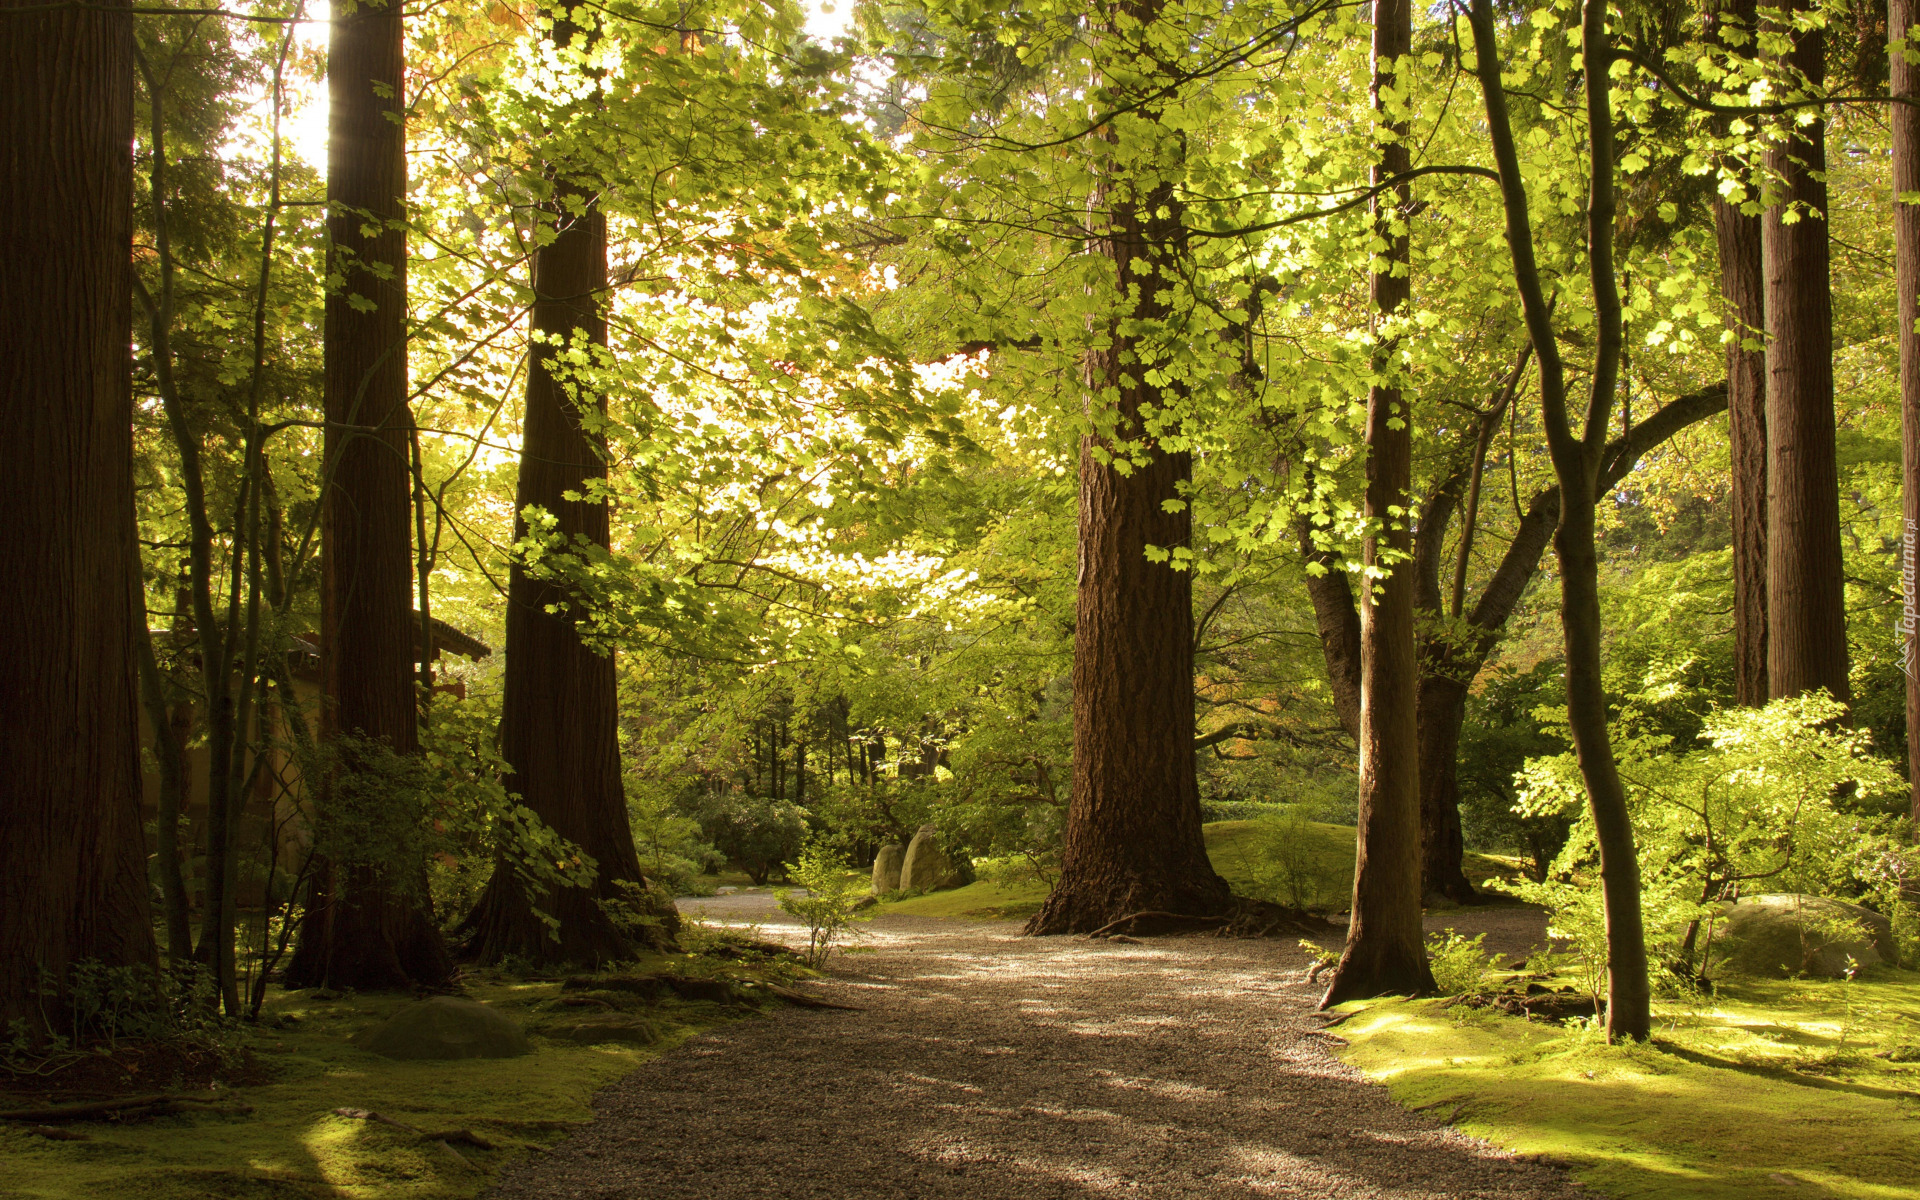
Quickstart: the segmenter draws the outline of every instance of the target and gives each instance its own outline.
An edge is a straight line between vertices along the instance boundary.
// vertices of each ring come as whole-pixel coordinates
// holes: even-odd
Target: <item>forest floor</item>
[[[1560,1200],[1583,1194],[1563,1170],[1502,1151],[1404,1107],[1333,1055],[1341,1040],[1321,1032],[1304,952],[1290,941],[1169,938],[1131,944],[1017,937],[1019,926],[883,914],[813,992],[864,1011],[791,1011],[711,1029],[605,1089],[594,1102],[599,1119],[543,1155],[508,1166],[494,1194],[504,1200],[759,1200],[766,1197],[831,1200],[1053,1200],[1129,1191],[1160,1197],[1482,1198]],[[682,903],[689,916],[761,925],[768,936],[792,940],[795,932],[764,891]],[[1537,913],[1489,909],[1490,945],[1521,954],[1541,932]]]

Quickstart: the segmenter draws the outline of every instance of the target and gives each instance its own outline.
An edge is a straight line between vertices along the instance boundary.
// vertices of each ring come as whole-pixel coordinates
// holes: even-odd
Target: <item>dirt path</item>
[[[1304,955],[1289,942],[1179,938],[1120,945],[1065,938],[1019,939],[1016,926],[892,917],[873,922],[868,953],[842,958],[818,993],[869,1007],[863,1012],[787,1010],[720,1028],[645,1066],[598,1097],[599,1120],[565,1143],[508,1174],[494,1196],[578,1200],[1049,1200],[1123,1193],[1152,1197],[1488,1198],[1558,1200],[1585,1194],[1553,1168],[1515,1160],[1398,1106],[1331,1056],[1303,976]],[[711,920],[762,920],[770,937],[792,939],[761,893],[684,906]],[[1497,917],[1489,944],[1528,945],[1534,928],[1526,915]]]

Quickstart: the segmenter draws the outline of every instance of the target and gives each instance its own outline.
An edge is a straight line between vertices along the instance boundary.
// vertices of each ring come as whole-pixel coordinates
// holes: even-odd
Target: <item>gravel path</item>
[[[885,916],[869,926],[871,953],[842,957],[817,993],[868,1007],[866,1012],[787,1010],[723,1026],[644,1066],[597,1097],[599,1119],[553,1151],[507,1173],[494,1197],[582,1200],[1052,1200],[1127,1192],[1149,1197],[1565,1200],[1586,1194],[1554,1168],[1513,1158],[1401,1108],[1332,1057],[1312,1011],[1318,993],[1303,983],[1304,955],[1289,942],[1170,937],[1123,946],[1071,938],[1019,939],[1015,926]],[[768,937],[793,940],[763,892],[682,904],[708,920],[761,922]],[[1539,933],[1534,914],[1456,912],[1429,924],[1494,929],[1487,943],[1523,951]]]

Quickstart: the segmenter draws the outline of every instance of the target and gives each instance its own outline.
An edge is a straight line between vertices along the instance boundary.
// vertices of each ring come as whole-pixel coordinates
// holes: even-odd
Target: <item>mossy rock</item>
[[[899,883],[900,890],[911,892],[955,888],[963,886],[972,881],[970,866],[952,858],[938,845],[938,830],[933,824],[921,826],[911,841],[904,855]]]
[[[661,1040],[662,1034],[654,1022],[632,1017],[608,1016],[578,1022],[552,1026],[541,1032],[549,1038],[568,1041],[580,1045],[620,1044],[645,1046],[654,1044]]]
[[[1749,897],[1722,909],[1713,946],[1713,957],[1720,970],[1753,977],[1785,978],[1800,975],[1829,978],[1845,977],[1849,957],[1862,968],[1893,959],[1891,923],[1885,916],[1860,906],[1817,896],[1794,894],[1771,894]],[[1850,922],[1857,929],[1836,928]]]
[[[386,1020],[354,1037],[353,1045],[395,1060],[446,1060],[513,1057],[531,1053],[532,1048],[521,1026],[483,1003],[452,996],[436,996],[407,1006]]]
[[[879,848],[872,870],[872,890],[876,896],[900,890],[902,870],[906,851],[899,845],[890,843]]]

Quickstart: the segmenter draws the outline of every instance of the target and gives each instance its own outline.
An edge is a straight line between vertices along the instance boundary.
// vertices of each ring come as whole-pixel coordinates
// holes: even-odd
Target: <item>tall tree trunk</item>
[[[536,578],[517,560],[510,571],[501,749],[512,773],[506,784],[555,832],[583,848],[597,864],[591,886],[554,888],[534,897],[511,869],[497,868],[472,922],[474,935],[466,951],[486,963],[514,955],[534,963],[596,965],[632,957],[637,944],[672,946],[678,920],[671,902],[651,898],[642,875],[627,811],[618,747],[615,660],[586,646],[578,633],[571,591],[564,583]],[[608,281],[606,219],[590,192],[562,183],[544,216],[555,224],[555,238],[534,252],[532,326],[537,343],[530,355],[516,504],[516,543],[530,535],[525,513],[537,507],[554,520],[547,533],[559,544],[609,546],[609,503],[591,490],[605,475],[605,439],[582,424],[582,411],[605,411],[590,378],[567,370],[559,348],[570,345],[607,346],[607,326],[602,310]],[[609,912],[608,903],[640,907],[661,923],[630,931]],[[554,37],[565,45],[574,31],[565,20],[555,22]],[[536,909],[559,921],[551,932]]]
[[[112,7],[0,14],[0,311],[0,507],[0,555],[10,574],[0,593],[0,915],[0,1026],[18,1018],[38,1033],[61,1020],[59,997],[36,998],[42,969],[63,987],[70,964],[89,959],[117,967],[155,963],[142,832],[134,620],[143,620],[134,525],[129,348],[134,65],[131,16]]]
[[[1771,146],[1765,158],[1776,191],[1762,221],[1765,296],[1768,480],[1767,519],[1768,689],[1770,697],[1789,697],[1823,687],[1845,705],[1851,703],[1835,434],[1824,121],[1817,120]],[[1824,82],[1824,31],[1814,29],[1797,33],[1788,60],[1816,89]],[[1811,11],[1811,0],[1792,0],[1789,12]]]
[[[1191,575],[1147,558],[1148,545],[1169,549],[1189,545],[1192,519],[1179,489],[1192,477],[1189,453],[1162,449],[1144,425],[1143,407],[1165,408],[1169,398],[1143,380],[1149,365],[1169,353],[1152,338],[1124,332],[1128,327],[1154,329],[1170,315],[1163,289],[1171,287],[1183,239],[1182,208],[1169,182],[1107,179],[1092,198],[1093,247],[1111,262],[1116,288],[1131,298],[1130,311],[1108,318],[1105,345],[1086,353],[1085,370],[1089,409],[1098,430],[1081,441],[1078,528],[1078,585],[1073,668],[1073,787],[1064,835],[1059,883],[1025,929],[1030,934],[1086,932],[1147,909],[1193,916],[1221,914],[1233,904],[1229,886],[1214,870],[1205,852],[1194,758],[1193,621]],[[1125,9],[1130,18],[1149,25],[1158,9],[1139,4]],[[1135,458],[1130,471],[1115,470],[1108,452]],[[1172,500],[1182,500],[1178,513],[1165,511]]]
[[[1713,204],[1722,296],[1726,307],[1731,511],[1735,697],[1738,704],[1757,707],[1768,700],[1767,521],[1767,402],[1765,298],[1761,218],[1716,192]],[[1750,35],[1754,31],[1757,0],[1737,0],[1729,12]],[[1748,204],[1760,199],[1761,180],[1748,178]]]
[[[1893,183],[1898,302],[1897,320],[1903,441],[1904,549],[1906,704],[1909,780],[1920,784],[1920,631],[1914,628],[1913,615],[1920,606],[1920,595],[1916,595],[1915,571],[1920,569],[1920,333],[1915,330],[1920,318],[1920,203],[1904,202],[1902,198],[1920,193],[1920,111],[1913,106],[1920,98],[1920,42],[1904,42],[1909,38],[1920,39],[1920,0],[1889,0],[1889,40],[1896,46],[1906,45],[1906,54],[1897,51],[1890,56],[1890,95],[1909,101],[1891,105]],[[1920,841],[1920,786],[1914,787],[1911,800],[1916,839]]]
[[[322,646],[326,737],[362,738],[404,755],[417,749],[409,448],[412,420],[407,404],[404,74],[404,26],[398,0],[385,5],[365,0],[353,12],[334,19],[328,62],[329,100],[328,198],[332,269],[344,282],[327,295],[325,314],[326,481],[323,502]],[[428,910],[423,864],[336,860],[316,866],[301,942],[287,970],[292,983],[367,990],[443,982],[451,973],[451,959]],[[341,772],[368,769],[365,756],[348,750],[341,755]],[[329,793],[345,794],[338,778],[322,791],[318,820],[328,823]]]
[[[1506,101],[1492,0],[1472,0],[1470,15],[1475,45],[1475,73],[1481,86],[1499,178],[1513,273],[1540,368],[1542,418],[1560,491],[1560,516],[1554,539],[1562,580],[1561,620],[1567,665],[1568,723],[1597,835],[1608,946],[1608,1002],[1606,1023],[1609,1039],[1645,1040],[1650,1034],[1650,992],[1636,845],[1626,796],[1612,751],[1602,671],[1595,491],[1606,473],[1606,433],[1617,386],[1623,338],[1621,305],[1613,255],[1616,169],[1609,69],[1613,56],[1605,0],[1588,0],[1584,7],[1582,48],[1590,169],[1586,231],[1589,250],[1589,290],[1595,315],[1594,355],[1585,417],[1577,435],[1569,409],[1566,373],[1534,247],[1525,182]]]
[[[1368,451],[1365,508],[1370,533],[1362,549],[1367,574],[1362,583],[1359,825],[1350,923],[1344,951],[1333,973],[1322,1007],[1378,995],[1430,992],[1434,986],[1422,940],[1419,756],[1416,707],[1419,672],[1414,630],[1416,577],[1412,555],[1412,421],[1401,387],[1386,381],[1370,388],[1366,430]],[[1375,328],[1383,333],[1373,356],[1375,378],[1393,380],[1398,342],[1383,329],[1406,305],[1410,295],[1410,239],[1407,224],[1411,190],[1403,182],[1377,194],[1373,202],[1374,233],[1386,246],[1371,281]],[[1374,0],[1373,97],[1379,151],[1372,175],[1375,188],[1409,169],[1405,119],[1388,113],[1398,65],[1411,49],[1411,0]]]

